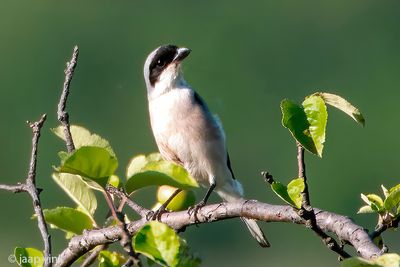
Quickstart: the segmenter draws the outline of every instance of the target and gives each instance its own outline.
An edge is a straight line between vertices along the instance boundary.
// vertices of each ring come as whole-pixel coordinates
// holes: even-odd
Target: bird
[[[144,77],[146,85],[151,128],[158,148],[161,155],[164,159],[183,166],[196,181],[204,187],[208,187],[207,193],[201,201],[194,206],[195,219],[198,210],[206,204],[210,195],[214,190],[225,202],[234,202],[243,199],[243,187],[235,177],[227,150],[225,134],[219,118],[211,113],[205,100],[185,81],[182,70],[182,62],[191,53],[190,49],[169,44],[158,47],[149,54],[144,65]],[[270,244],[255,220],[247,218],[241,218],[246,225],[252,235],[262,247],[269,247]]]

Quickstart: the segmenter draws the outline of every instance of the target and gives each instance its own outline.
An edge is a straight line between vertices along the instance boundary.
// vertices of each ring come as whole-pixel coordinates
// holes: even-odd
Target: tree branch
[[[121,199],[121,201],[126,202],[127,205],[134,211],[139,215],[142,217],[146,217],[150,210],[147,209],[139,205],[130,199],[128,195],[121,189],[118,189],[113,186],[109,184],[106,187],[106,189],[109,193],[114,195]]]
[[[298,212],[301,217],[306,221],[305,226],[315,232],[322,240],[327,247],[331,250],[335,252],[342,258],[348,258],[352,256],[344,251],[343,247],[338,244],[335,239],[331,237],[326,233],[318,226],[315,212],[312,206],[311,206],[307,180],[303,146],[299,143],[297,143],[297,151],[298,173],[298,177],[303,178],[304,184],[304,189],[301,193],[302,197],[302,202],[300,210]]]
[[[96,260],[98,256],[102,250],[106,250],[108,246],[107,244],[103,244],[103,245],[98,246],[92,250],[92,252],[87,256],[83,262],[80,267],[87,267],[93,264]]]
[[[305,220],[299,216],[295,210],[290,206],[273,205],[252,200],[244,200],[236,202],[208,205],[200,209],[198,213],[198,222],[185,211],[165,213],[161,217],[161,222],[165,223],[177,231],[182,229],[188,226],[200,223],[207,223],[237,217],[244,217],[266,222],[289,222],[297,224],[305,224]],[[379,248],[373,243],[368,235],[361,226],[356,225],[352,220],[347,217],[318,209],[314,209],[315,211],[317,225],[323,231],[328,232],[332,232],[342,240],[347,242],[353,246],[361,257],[369,259],[382,254]],[[72,238],[67,248],[59,255],[56,267],[69,266],[85,253],[96,246],[115,242],[121,238],[122,234],[122,230],[116,226],[95,230],[87,231],[82,235]],[[130,234],[133,235],[148,222],[143,218],[127,225]]]
[[[0,184],[0,189],[3,190],[15,193],[25,192],[27,191],[26,186],[26,184],[17,183],[19,184],[15,185],[10,185]]]
[[[51,237],[48,231],[41,205],[39,194],[40,193],[36,186],[36,175],[37,157],[38,143],[40,136],[40,132],[43,125],[46,119],[46,114],[44,114],[39,121],[29,124],[31,128],[33,133],[31,158],[28,176],[26,181],[27,191],[30,195],[33,201],[34,208],[38,221],[38,226],[41,233],[44,244],[44,251],[45,261],[44,266],[52,266],[51,257]]]
[[[132,244],[132,237],[130,233],[127,228],[127,225],[125,221],[125,214],[122,212],[118,212],[115,207],[112,198],[110,194],[106,189],[104,192],[104,196],[111,211],[113,217],[122,231],[121,234],[120,243],[122,247],[128,255],[128,261],[123,265],[128,267],[131,266],[141,266],[141,262],[140,261],[139,256],[134,250]]]
[[[70,84],[72,79],[75,68],[77,64],[77,60],[79,52],[78,46],[75,46],[73,52],[71,59],[67,64],[65,71],[64,69],[65,76],[65,80],[63,86],[61,97],[59,102],[58,107],[57,115],[60,122],[64,127],[64,132],[67,149],[68,152],[72,152],[75,148],[70,130],[69,119],[69,115],[66,109],[66,104],[69,93]]]
[[[63,86],[62,92],[58,106],[57,116],[59,121],[63,125],[66,145],[68,152],[73,152],[75,148],[72,136],[70,129],[69,119],[69,115],[66,109],[66,104],[69,93],[70,84],[74,73],[75,68],[77,64],[77,60],[79,52],[78,46],[75,46],[73,52],[71,59],[67,64],[65,71],[64,69],[65,76],[65,80]],[[129,261],[123,266],[131,266],[134,264],[140,267],[140,262],[138,256],[133,249],[131,242],[131,237],[129,233],[126,229],[126,225],[124,219],[125,215],[121,213],[117,214],[115,207],[112,201],[111,197],[106,190],[104,193],[105,198],[114,218],[117,222],[122,231],[121,245],[128,254],[129,256]]]
[[[37,217],[38,223],[38,227],[40,231],[44,244],[44,253],[45,259],[44,266],[49,267],[52,265],[51,258],[51,236],[49,235],[47,226],[44,217],[42,209],[39,195],[41,191],[37,188],[36,183],[36,174],[37,158],[38,144],[40,136],[40,132],[43,125],[46,119],[46,114],[44,114],[39,121],[32,123],[27,122],[30,128],[31,128],[33,133],[32,142],[32,147],[31,156],[28,173],[25,183],[22,184],[20,183],[16,185],[0,185],[0,189],[6,190],[14,193],[27,192],[31,196],[33,203],[34,210]]]

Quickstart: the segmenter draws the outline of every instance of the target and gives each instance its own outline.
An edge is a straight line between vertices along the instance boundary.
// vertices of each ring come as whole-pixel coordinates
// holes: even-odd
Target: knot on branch
[[[35,134],[39,134],[42,127],[47,117],[47,115],[45,114],[43,114],[39,121],[33,122],[33,123],[29,121],[27,121],[28,126],[31,128],[33,133]]]
[[[58,113],[58,120],[61,121],[69,121],[69,115],[66,111],[62,111]]]

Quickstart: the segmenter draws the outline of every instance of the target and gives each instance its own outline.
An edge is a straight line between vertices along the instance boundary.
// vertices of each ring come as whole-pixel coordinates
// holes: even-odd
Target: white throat
[[[150,91],[149,98],[153,99],[170,91],[173,90],[185,87],[187,87],[187,85],[186,81],[185,81],[179,65],[172,64],[166,68],[161,74],[158,81],[155,84],[153,90]]]

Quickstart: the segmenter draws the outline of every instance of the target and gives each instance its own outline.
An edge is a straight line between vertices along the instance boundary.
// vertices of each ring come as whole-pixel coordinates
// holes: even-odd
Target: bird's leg
[[[215,188],[216,186],[216,182],[213,180],[210,184],[210,186],[207,191],[206,194],[202,200],[198,203],[190,208],[189,208],[188,212],[190,216],[193,214],[195,219],[196,225],[199,221],[197,215],[198,210],[206,205],[207,202],[212,192]]]
[[[178,194],[183,190],[178,188],[174,192],[156,211],[151,211],[146,215],[147,220],[156,220],[160,221],[161,217],[162,214],[166,212],[167,212],[166,208],[169,204],[175,197]]]

